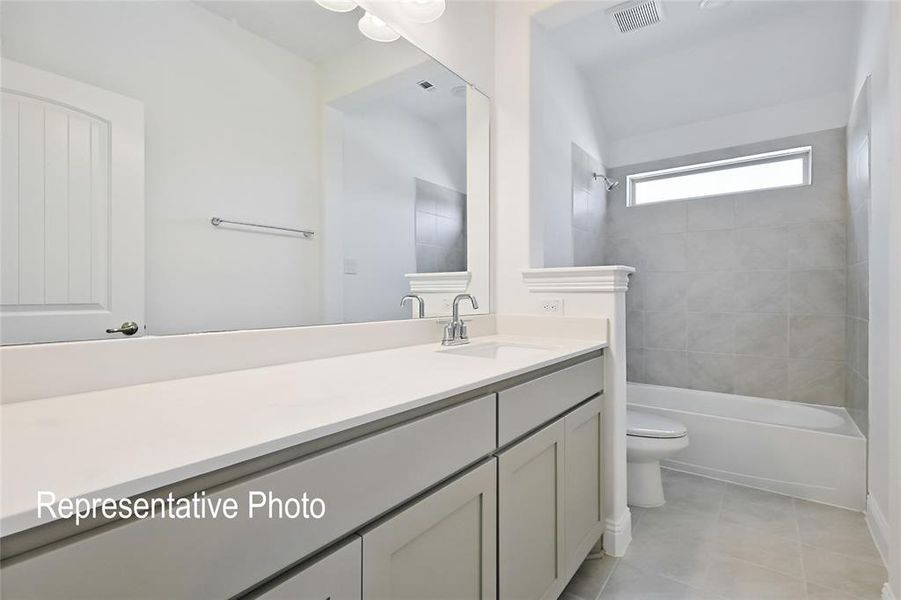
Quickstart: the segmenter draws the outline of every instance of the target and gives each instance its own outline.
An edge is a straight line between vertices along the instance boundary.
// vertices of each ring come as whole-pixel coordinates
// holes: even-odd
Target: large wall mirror
[[[380,42],[365,37],[358,26],[364,10],[336,14],[309,0],[125,2],[75,0],[64,2],[2,2],[2,283],[2,343],[11,344],[124,337],[114,330],[127,321],[137,323],[137,336],[416,318],[416,302],[400,305],[405,293],[423,296],[428,316],[447,314],[454,294],[471,292],[488,311],[488,129],[489,101],[484,95],[403,38]]]

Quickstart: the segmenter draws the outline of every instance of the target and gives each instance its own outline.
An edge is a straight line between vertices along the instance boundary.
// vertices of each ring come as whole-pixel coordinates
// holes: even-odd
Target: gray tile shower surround
[[[846,343],[858,343],[848,327],[847,250],[847,200],[845,128],[608,170],[611,177],[623,182],[609,194],[603,231],[603,249],[598,264],[624,264],[637,267],[627,295],[628,377],[629,381],[839,406],[846,405]],[[805,145],[813,146],[813,185],[627,208],[625,204],[626,174]]]
[[[869,166],[869,81],[867,81],[856,99],[848,128],[847,149],[848,188],[846,262],[847,275],[846,344],[846,407],[863,432],[868,432],[868,389],[869,265],[868,258],[870,195]]]
[[[466,254],[466,194],[415,177],[415,251],[417,272],[421,273],[467,271]]]

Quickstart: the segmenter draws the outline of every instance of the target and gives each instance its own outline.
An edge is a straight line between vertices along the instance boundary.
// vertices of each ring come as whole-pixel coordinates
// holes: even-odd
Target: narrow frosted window
[[[627,205],[634,206],[667,201],[688,199],[805,185],[811,184],[810,170],[811,146],[773,152],[629,175],[627,179]]]

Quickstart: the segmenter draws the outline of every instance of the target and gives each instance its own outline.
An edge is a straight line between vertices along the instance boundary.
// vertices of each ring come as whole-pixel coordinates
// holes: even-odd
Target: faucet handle
[[[456,340],[458,323],[455,321],[451,321],[446,324],[444,328],[444,332],[442,342],[443,345],[450,345]]]
[[[468,330],[466,322],[461,318],[458,323],[458,327],[457,334],[459,340],[463,343],[468,342]]]

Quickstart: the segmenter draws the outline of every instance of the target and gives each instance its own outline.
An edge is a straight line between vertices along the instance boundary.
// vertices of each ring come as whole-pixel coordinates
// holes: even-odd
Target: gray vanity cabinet
[[[258,600],[361,600],[362,543],[358,536],[354,536],[351,540],[337,549],[301,568],[300,571],[254,598]]]
[[[563,586],[565,565],[564,546],[564,452],[565,426],[563,418],[558,420],[507,449],[498,455],[498,479],[499,597],[505,600],[552,600],[557,598]]]
[[[248,592],[255,598],[297,600],[555,600],[603,530],[601,437],[603,360],[593,357],[493,391],[387,426],[209,490],[206,498],[235,498],[244,508],[252,490],[265,490],[277,498],[291,498],[306,490],[327,502],[328,512],[321,519],[277,519],[242,511],[233,519],[151,519],[116,522],[4,560],[1,573],[3,597],[30,599],[73,598],[107,599],[229,597]]]
[[[496,461],[491,459],[421,499],[363,533],[363,600],[369,600],[482,600],[496,597]]]
[[[565,439],[564,463],[565,547],[566,566],[565,579],[569,580],[604,531],[602,437],[602,396],[597,396],[564,417]]]

